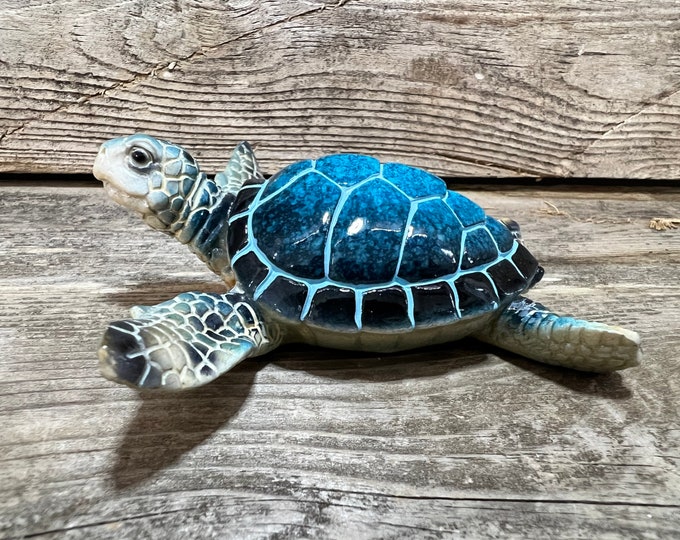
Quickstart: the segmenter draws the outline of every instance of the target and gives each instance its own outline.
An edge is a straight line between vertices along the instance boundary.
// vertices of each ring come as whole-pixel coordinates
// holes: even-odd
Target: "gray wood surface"
[[[650,230],[649,219],[680,217],[680,190],[637,191],[533,189],[465,192],[494,214],[512,216],[522,223],[526,243],[545,265],[547,274],[531,296],[563,312],[629,326],[643,336],[645,360],[641,367],[608,375],[591,375],[540,365],[472,341],[385,356],[290,347],[244,363],[212,385],[182,395],[143,395],[106,381],[97,372],[96,351],[106,322],[122,317],[133,303],[156,303],[185,290],[222,290],[215,278],[185,250],[105,199],[97,186],[0,185],[0,511],[0,538],[584,538],[680,538],[680,425],[677,409],[680,397],[680,335],[680,230]]]
[[[88,173],[98,144],[110,137],[141,130],[186,144],[212,169],[223,165],[232,146],[244,138],[256,143],[267,173],[298,158],[338,151],[362,151],[418,165],[446,175],[651,178],[680,179],[680,3],[676,0],[637,1],[524,0],[516,2],[489,0],[312,0],[301,2],[278,0],[201,1],[179,0],[54,0],[49,2],[0,0],[0,171]]]

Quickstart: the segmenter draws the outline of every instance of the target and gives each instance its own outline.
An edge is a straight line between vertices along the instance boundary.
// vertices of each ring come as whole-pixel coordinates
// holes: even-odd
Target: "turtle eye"
[[[130,160],[133,166],[137,168],[142,168],[146,167],[151,164],[153,160],[152,156],[146,149],[139,147],[133,147],[129,154]]]

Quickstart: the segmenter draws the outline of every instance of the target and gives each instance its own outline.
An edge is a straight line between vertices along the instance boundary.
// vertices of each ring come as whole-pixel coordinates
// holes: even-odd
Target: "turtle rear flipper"
[[[200,293],[183,293],[173,299],[155,306],[133,308],[133,314],[141,318],[112,322],[106,331],[99,354],[101,370],[104,376],[112,380],[141,388],[184,389],[208,383],[246,358],[262,354],[279,344],[278,334],[265,327],[256,309],[239,293],[230,293],[223,295]]]
[[[491,325],[473,336],[478,339],[538,361],[584,371],[597,372],[609,372],[639,365],[641,359],[640,338],[638,334],[632,331],[599,323],[556,315],[542,305],[525,298],[521,297],[508,306]]]

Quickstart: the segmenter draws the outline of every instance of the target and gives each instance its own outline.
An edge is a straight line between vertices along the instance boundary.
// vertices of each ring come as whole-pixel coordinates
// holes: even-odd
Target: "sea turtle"
[[[639,364],[639,336],[631,330],[555,315],[545,307],[520,295],[542,278],[543,270],[522,243],[516,223],[489,218],[477,204],[448,188],[441,179],[420,169],[359,154],[337,154],[291,164],[267,180],[259,170],[252,148],[245,141],[237,146],[226,169],[212,179],[202,172],[193,157],[181,147],[140,133],[104,142],[95,161],[94,173],[113,200],[140,213],[149,226],[175,237],[200,258],[231,287],[225,294],[185,293],[158,305],[133,307],[131,319],[110,323],[98,355],[104,376],[136,387],[173,389],[199,386],[213,380],[245,358],[263,354],[288,341],[351,350],[390,352],[447,342],[470,336],[539,361],[592,372],[607,372]]]

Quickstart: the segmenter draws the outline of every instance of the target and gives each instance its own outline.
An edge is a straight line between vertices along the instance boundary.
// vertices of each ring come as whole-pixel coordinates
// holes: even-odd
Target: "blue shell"
[[[486,215],[479,206],[456,192],[448,191],[443,180],[422,170],[401,164],[380,162],[372,157],[352,154],[338,154],[292,164],[267,180],[254,180],[243,185],[229,214],[228,248],[235,275],[247,294],[284,318],[339,331],[368,331],[405,330],[423,325],[442,325],[499,308],[530,286],[540,274],[538,263],[502,223]]]

